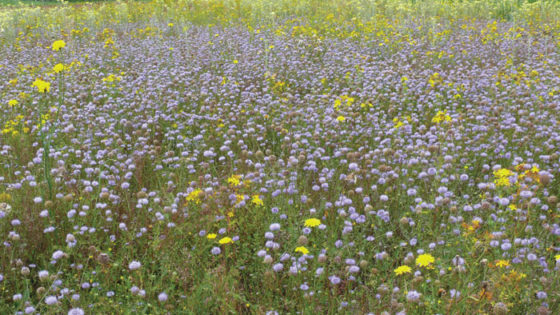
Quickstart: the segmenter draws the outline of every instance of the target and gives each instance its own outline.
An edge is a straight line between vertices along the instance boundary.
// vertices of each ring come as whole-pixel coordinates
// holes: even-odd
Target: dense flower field
[[[205,314],[239,313],[272,314],[558,314],[560,310],[560,44],[559,5],[549,1],[341,1],[296,0],[224,1],[189,1],[122,2],[34,7],[19,5],[0,9],[0,314],[83,314],[138,313]]]

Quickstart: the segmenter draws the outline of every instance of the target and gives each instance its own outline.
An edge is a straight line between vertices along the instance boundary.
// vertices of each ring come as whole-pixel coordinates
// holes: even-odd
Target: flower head
[[[438,111],[436,115],[432,118],[432,122],[435,123],[445,122],[449,122],[451,121],[451,117],[447,114],[447,111]]]
[[[83,315],[86,313],[80,308],[75,308],[71,309],[68,313],[68,315]]]
[[[235,187],[240,185],[241,181],[240,182],[241,176],[239,175],[231,175],[227,180],[227,181],[231,186]]]
[[[195,189],[187,195],[186,200],[188,202],[192,202],[196,204],[198,204],[201,202],[200,200],[203,194],[203,191],[200,189]]]
[[[226,244],[233,243],[233,240],[229,237],[225,237],[219,240],[219,244],[223,244],[221,245]]]
[[[299,252],[303,254],[303,255],[307,255],[309,252],[309,251],[306,247],[302,246],[295,248],[295,252]]]
[[[494,172],[494,176],[498,178],[505,177],[513,176],[514,174],[511,170],[504,168],[502,168]]]
[[[412,269],[408,266],[406,265],[402,265],[395,269],[394,270],[394,271],[396,275],[400,275],[408,273],[412,273],[411,272]]]
[[[32,86],[38,87],[37,88],[40,93],[50,92],[50,83],[41,79],[37,79],[33,82]]]
[[[140,268],[141,267],[141,263],[137,261],[132,261],[129,265],[129,269],[132,270],[136,270]]]
[[[322,222],[318,219],[314,218],[309,218],[311,219],[307,219],[304,224],[307,227],[316,227],[320,225],[321,223]]]
[[[259,195],[253,195],[252,198],[251,202],[256,205],[258,206],[262,206],[264,204],[262,200],[263,199],[260,199]]]
[[[160,302],[164,302],[167,301],[168,297],[166,293],[164,292],[163,292],[158,295],[158,299]]]
[[[53,42],[52,46],[52,50],[54,51],[58,51],[62,48],[64,48],[66,44],[64,40],[58,40],[54,42]]]
[[[408,292],[406,297],[408,302],[418,302],[421,296],[422,295],[418,292],[414,290],[412,290]]]
[[[65,67],[64,66],[63,64],[59,63],[57,64],[53,67],[53,72],[55,73],[59,73],[63,71]]]
[[[421,267],[428,267],[435,262],[435,258],[430,254],[420,254],[416,259],[416,265],[420,266]]]
[[[501,268],[509,266],[509,261],[505,260],[497,260],[495,264],[497,266]]]

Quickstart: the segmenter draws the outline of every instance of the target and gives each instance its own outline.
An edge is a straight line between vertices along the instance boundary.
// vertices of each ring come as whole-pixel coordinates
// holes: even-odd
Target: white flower
[[[408,302],[418,302],[421,296],[422,295],[418,292],[414,290],[412,290],[407,293],[407,297],[406,297]]]
[[[71,309],[68,313],[68,315],[83,315],[85,314],[83,310],[80,308],[75,308]]]
[[[65,253],[60,250],[58,250],[53,253],[52,258],[55,260],[57,260],[64,257]]]
[[[280,230],[281,227],[280,224],[276,223],[274,223],[270,225],[270,229],[271,231],[275,231]]]
[[[47,298],[46,296],[45,303],[48,305],[53,305],[57,303],[58,301],[56,297],[54,296],[48,296]]]
[[[10,212],[12,208],[11,205],[10,205],[6,203],[2,202],[1,204],[0,202],[0,210],[6,213],[9,213]]]
[[[139,287],[135,286],[133,286],[132,288],[131,286],[131,290],[130,288],[132,294],[135,295],[139,293],[140,291]]]
[[[43,281],[47,280],[49,275],[48,271],[44,270],[40,271],[39,271],[38,275],[40,280]]]
[[[141,267],[141,263],[137,261],[132,261],[129,265],[129,269],[132,270],[136,270],[140,268]]]

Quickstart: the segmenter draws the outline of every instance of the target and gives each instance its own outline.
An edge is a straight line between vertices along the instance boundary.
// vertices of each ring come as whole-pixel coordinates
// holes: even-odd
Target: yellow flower
[[[339,122],[343,122],[347,119],[343,116],[341,115],[337,117],[337,121]]]
[[[495,177],[499,178],[502,177],[506,177],[513,176],[514,174],[511,170],[504,168],[502,168],[494,172]]]
[[[239,175],[231,175],[227,180],[227,181],[230,185],[236,187],[234,186],[239,186],[241,182],[240,183],[241,176]]]
[[[233,243],[233,240],[229,237],[225,237],[219,240],[219,244],[223,244],[222,245],[224,244]]]
[[[394,271],[396,275],[400,275],[408,273],[412,273],[411,272],[412,269],[408,266],[406,265],[402,265],[395,269],[394,270]]]
[[[338,110],[341,105],[342,102],[341,99],[339,99],[339,98],[335,100],[333,107],[337,110]]]
[[[52,50],[55,51],[59,51],[60,49],[65,47],[66,43],[62,40],[58,40],[54,42],[53,42],[52,46]]]
[[[11,195],[5,192],[1,192],[3,193],[0,193],[0,202],[4,202],[11,201]]]
[[[217,236],[217,234],[213,233],[211,233],[207,235],[207,239],[215,239]]]
[[[8,104],[10,107],[13,107],[17,105],[18,103],[19,102],[15,99],[13,99],[9,101]]]
[[[41,79],[37,79],[33,82],[32,86],[38,87],[37,88],[40,93],[50,92],[50,83],[42,80]]]
[[[504,260],[497,260],[495,264],[497,264],[495,265],[499,267],[503,268],[501,267],[506,267],[510,265],[509,262],[510,261]]]
[[[299,252],[303,254],[304,255],[308,254],[309,252],[309,251],[306,247],[302,246],[295,248],[295,252]]]
[[[318,219],[314,218],[309,218],[311,219],[307,219],[304,224],[307,227],[316,227],[320,225],[321,223],[322,222]]]
[[[393,120],[395,130],[396,129],[398,129],[404,125],[404,123],[397,117],[396,116]]]
[[[202,194],[203,193],[201,189],[196,189],[187,195],[186,200],[188,202],[193,202],[197,204],[201,203],[200,202],[200,198]]]
[[[421,267],[429,267],[431,264],[435,262],[435,258],[430,254],[420,254],[416,259],[416,264]]]
[[[253,195],[252,198],[252,203],[258,206],[263,206],[264,203],[263,202],[260,198],[259,195]]]
[[[494,184],[495,183],[497,187],[505,186],[508,187],[512,185],[507,177],[502,177],[494,180]]]
[[[507,187],[511,186],[511,182],[509,181],[509,177],[514,175],[515,173],[508,169],[502,168],[493,172],[496,178],[494,181],[497,187],[505,186]]]
[[[438,111],[436,115],[432,118],[432,122],[435,123],[439,123],[444,121],[449,122],[451,121],[451,118],[448,114],[447,116],[447,111]]]
[[[102,79],[103,82],[108,82],[121,81],[122,78],[120,76],[116,76],[113,74],[111,74],[105,78]]]
[[[63,71],[65,67],[64,66],[63,64],[59,63],[53,67],[53,71],[56,73],[59,73]]]
[[[236,194],[236,204],[238,204],[242,202],[245,198],[245,196],[244,195]]]
[[[560,261],[560,254],[556,255],[555,254],[555,259],[556,261]]]

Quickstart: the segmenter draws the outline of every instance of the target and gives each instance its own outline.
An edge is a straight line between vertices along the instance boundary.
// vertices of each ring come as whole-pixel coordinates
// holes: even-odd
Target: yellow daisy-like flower
[[[395,269],[394,268],[394,273],[397,275],[408,274],[406,273],[411,273],[412,269],[408,266],[406,265],[402,265]]]
[[[59,73],[63,71],[64,69],[64,65],[60,63],[59,63],[53,67],[53,71],[56,73]]]
[[[233,243],[233,240],[229,237],[225,237],[219,240],[219,244],[223,244],[221,245],[226,244]]]
[[[509,177],[514,175],[514,174],[511,170],[504,168],[502,168],[494,172],[495,177],[499,178],[504,177]]]
[[[252,198],[251,202],[256,205],[259,206],[263,206],[264,204],[262,200],[260,199],[259,195],[253,195]]]
[[[416,259],[416,265],[420,266],[421,267],[428,267],[435,262],[435,258],[430,254],[420,254]]]
[[[16,99],[13,99],[9,101],[8,104],[10,107],[14,107],[15,106],[19,103]]]
[[[302,246],[295,248],[295,252],[298,252],[304,254],[302,255],[306,255],[310,252],[309,251],[306,247]]]
[[[241,176],[239,175],[231,175],[227,180],[227,181],[230,185],[235,187],[240,185],[241,181],[240,182]]]
[[[343,122],[347,119],[343,116],[341,115],[337,117],[337,121],[339,122]]]
[[[556,255],[555,254],[555,259],[556,261],[560,261],[560,254]]]
[[[496,178],[494,182],[498,188],[499,187],[505,186],[507,187],[511,186],[511,181],[510,183],[509,177],[515,175],[511,170],[505,168],[501,168],[501,169],[494,171],[494,175]]]
[[[103,82],[109,82],[120,81],[123,79],[119,76],[117,76],[113,74],[110,74],[110,75],[102,79]]]
[[[307,219],[304,224],[307,227],[316,227],[320,225],[321,223],[322,222],[318,219],[314,218],[309,218],[311,219]]]
[[[436,115],[432,118],[432,122],[435,123],[445,122],[449,122],[452,120],[450,116],[447,113],[447,111],[438,111]]]
[[[217,236],[217,234],[213,233],[211,233],[207,235],[207,239],[215,239]]]
[[[52,50],[54,51],[58,51],[63,48],[64,48],[66,44],[64,40],[58,40],[54,42],[53,42],[52,46]]]
[[[197,204],[201,203],[200,202],[200,198],[202,194],[203,193],[201,189],[196,189],[187,195],[186,200],[188,202],[193,202]]]
[[[37,88],[40,93],[45,93],[50,91],[50,83],[46,81],[40,79],[36,79],[33,83],[32,86],[38,87]]]
[[[507,177],[502,177],[494,180],[494,184],[495,183],[497,187],[501,187],[503,186],[508,187],[512,185]]]
[[[506,267],[510,265],[509,261],[505,260],[497,260],[495,264],[496,266],[501,268]]]

